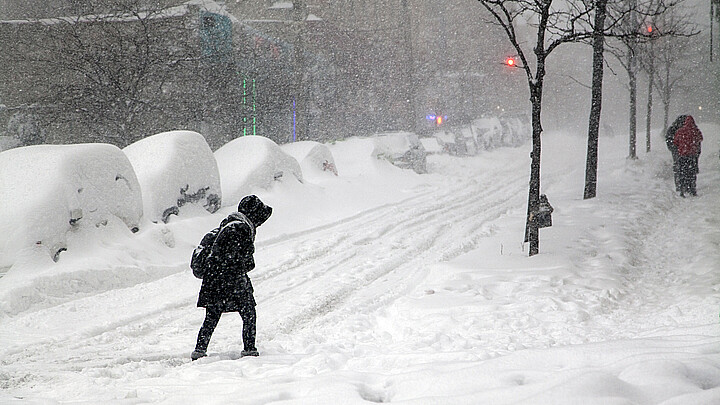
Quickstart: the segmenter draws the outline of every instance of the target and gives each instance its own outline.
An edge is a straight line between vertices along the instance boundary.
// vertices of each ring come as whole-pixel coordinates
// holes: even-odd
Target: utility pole
[[[293,58],[293,87],[291,104],[292,118],[291,140],[294,141],[310,139],[308,127],[308,116],[307,118],[308,105],[307,90],[304,81],[305,70],[303,32],[305,28],[307,15],[306,10],[306,6],[302,0],[294,0],[293,5],[293,14],[292,23],[294,31]]]
[[[407,81],[405,85],[407,109],[407,130],[411,132],[417,132],[417,118],[415,100],[415,84],[414,80],[415,72],[415,65],[412,35],[413,35],[412,24],[413,24],[412,11],[408,4],[410,0],[401,0],[401,6],[403,11],[404,19],[403,23],[405,27],[403,31],[407,55],[408,65],[406,71],[407,77]]]

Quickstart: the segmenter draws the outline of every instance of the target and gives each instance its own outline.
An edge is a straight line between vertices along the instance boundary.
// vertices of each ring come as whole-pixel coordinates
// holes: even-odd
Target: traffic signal
[[[509,57],[505,59],[505,64],[510,67],[516,67],[516,62],[514,58],[513,57]]]

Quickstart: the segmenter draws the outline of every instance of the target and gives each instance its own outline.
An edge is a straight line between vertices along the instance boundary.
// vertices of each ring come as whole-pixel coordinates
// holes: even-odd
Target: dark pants
[[[202,352],[206,352],[209,343],[212,335],[220,319],[222,312],[219,308],[209,307],[206,310],[206,317],[198,335],[195,351]],[[239,313],[242,319],[243,323],[242,337],[245,351],[252,351],[256,350],[255,346],[256,328],[256,311],[254,305],[245,305]]]
[[[683,196],[686,192],[692,195],[696,195],[696,181],[698,170],[698,156],[680,156],[678,160],[678,172],[680,192]]]
[[[681,191],[681,180],[680,175],[679,156],[675,155],[673,155],[673,173],[675,186],[675,190],[678,192]]]

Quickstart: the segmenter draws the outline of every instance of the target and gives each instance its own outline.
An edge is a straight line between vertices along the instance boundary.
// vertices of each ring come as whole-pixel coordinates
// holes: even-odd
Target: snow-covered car
[[[472,123],[473,130],[475,134],[477,143],[482,150],[490,150],[498,147],[503,146],[503,132],[504,132],[502,124],[499,118],[495,117],[488,117],[475,120]]]
[[[505,146],[519,146],[531,139],[532,130],[530,121],[526,117],[519,115],[515,116],[508,116],[501,118],[501,120],[504,130],[505,135],[504,138]]]
[[[267,138],[259,136],[244,136],[228,142],[214,153],[218,166],[223,194],[226,205],[234,204],[257,188],[268,189],[277,182],[288,181],[304,182],[301,168],[297,160],[286,153],[273,141]]]
[[[420,140],[428,155],[434,154],[438,154],[443,153],[443,147],[438,138],[434,137],[421,137]]]
[[[529,140],[531,136],[531,127],[528,119],[521,115],[508,115],[501,117],[488,117],[475,120],[472,123],[472,127],[479,149],[490,150],[499,147],[511,147],[521,145]]]
[[[298,161],[304,174],[311,172],[322,172],[331,173],[337,176],[338,172],[334,158],[329,148],[324,144],[312,141],[300,141],[281,145],[281,149]]]
[[[16,148],[0,153],[0,246],[0,267],[10,267],[23,249],[42,247],[57,261],[60,252],[66,249],[67,235],[72,230],[84,226],[104,226],[114,217],[122,220],[132,231],[137,232],[143,212],[140,186],[129,160],[119,148],[108,144],[78,144],[74,145],[41,145]]]
[[[177,215],[181,207],[187,204],[199,204],[212,214],[220,208],[222,195],[218,167],[211,149],[202,135],[192,131],[171,131],[154,135],[135,142],[123,149],[134,169],[142,190],[144,213],[145,217],[154,222],[167,222],[172,214]]]
[[[395,132],[378,135],[373,138],[374,144],[374,148],[372,155],[377,158],[382,158],[387,160],[395,166],[405,169],[411,169],[420,174],[427,173],[427,155],[424,147],[415,134],[406,132]]]
[[[441,146],[443,154],[445,153],[456,156],[461,156],[476,155],[478,152],[478,146],[474,137],[472,137],[470,130],[454,133],[456,132],[444,131],[438,132],[434,134],[434,137]]]

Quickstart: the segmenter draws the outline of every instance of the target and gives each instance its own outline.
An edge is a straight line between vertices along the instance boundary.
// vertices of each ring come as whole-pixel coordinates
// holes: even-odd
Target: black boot
[[[256,310],[254,305],[246,305],[240,312],[243,322],[243,327],[242,334],[244,349],[241,353],[241,357],[250,356],[257,356],[259,355],[255,345],[256,337]]]
[[[198,360],[200,358],[205,357],[207,356],[206,352],[202,351],[203,352],[199,351],[196,350],[192,352],[191,357],[192,361]]]

